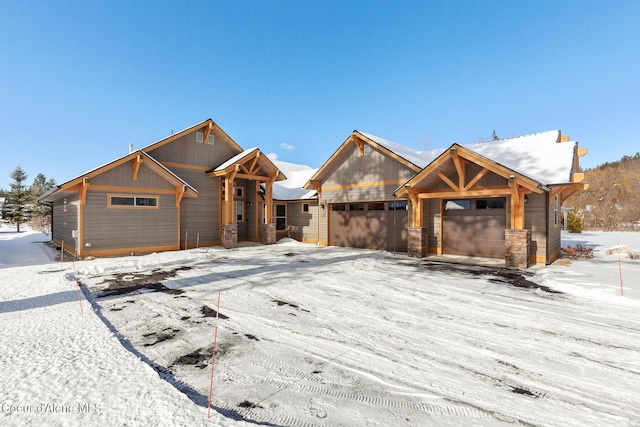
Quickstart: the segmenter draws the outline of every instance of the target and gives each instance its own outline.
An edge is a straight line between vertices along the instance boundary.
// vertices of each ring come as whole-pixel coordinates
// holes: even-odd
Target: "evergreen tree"
[[[30,202],[30,194],[25,183],[28,176],[19,166],[11,172],[10,177],[14,180],[10,183],[11,189],[8,195],[7,202],[9,209],[7,216],[9,220],[16,223],[18,232],[20,232],[20,224],[24,221],[24,217],[28,212],[26,204]]]

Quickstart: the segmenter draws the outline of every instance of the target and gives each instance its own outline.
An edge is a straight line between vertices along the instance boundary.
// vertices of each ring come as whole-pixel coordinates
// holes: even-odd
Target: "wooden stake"
[[[620,248],[618,247],[618,258],[619,268],[620,286],[621,296],[624,296],[623,286],[623,282],[621,266],[620,252]],[[619,246],[619,244],[617,245]]]
[[[64,241],[62,241],[61,248],[61,256],[60,254],[61,260],[61,265],[60,269],[62,270],[64,253]]]
[[[197,233],[197,235],[196,248],[199,248],[199,233]]]
[[[220,291],[218,291],[218,298],[216,314],[216,324],[214,328],[214,339],[212,355],[212,364],[210,380],[210,386],[208,402],[208,418],[210,418],[210,412],[211,406],[213,385],[214,371],[215,361],[215,357],[217,346],[217,338],[218,324],[220,305]]]
[[[184,248],[186,251],[187,247],[188,235],[188,230],[185,230],[185,243]]]
[[[83,309],[81,299],[81,293],[78,279],[77,278],[77,272],[75,266],[75,261],[72,261],[72,264],[74,272],[74,279],[76,283],[77,287],[77,291],[78,299],[80,307],[81,315],[83,315]]]

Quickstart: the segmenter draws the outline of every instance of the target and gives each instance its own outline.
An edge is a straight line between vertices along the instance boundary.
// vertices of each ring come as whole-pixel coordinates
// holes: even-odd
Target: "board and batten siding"
[[[105,191],[91,191],[87,191],[87,198],[83,213],[84,224],[83,245],[83,254],[88,255],[94,254],[101,255],[120,254],[139,251],[146,252],[157,248],[170,249],[178,249],[178,210],[176,206],[174,194],[144,194],[143,197],[158,197],[158,208],[108,207],[108,199],[112,193]],[[134,193],[118,193],[118,195],[141,195]]]
[[[175,140],[149,151],[148,154],[161,163],[186,165],[208,169],[212,169],[220,165],[238,153],[237,149],[233,148],[231,143],[225,135],[216,128],[212,132],[214,136],[214,145],[196,141],[196,131],[187,134]]]
[[[53,216],[52,240],[56,245],[60,245],[64,242],[65,249],[69,252],[75,254],[76,240],[73,236],[73,231],[79,229],[79,213],[80,203],[78,193],[72,193],[67,197],[59,199],[53,202],[52,212]],[[65,209],[65,199],[66,201],[66,212]]]

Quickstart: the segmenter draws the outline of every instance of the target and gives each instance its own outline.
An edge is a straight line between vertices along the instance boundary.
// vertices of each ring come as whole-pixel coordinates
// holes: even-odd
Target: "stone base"
[[[237,224],[226,224],[222,226],[221,246],[226,249],[237,248],[238,236],[237,232],[238,232]]]
[[[276,243],[276,223],[268,223],[270,224],[264,223],[266,224],[262,224],[262,239],[264,245],[270,245]]]
[[[428,255],[428,229],[425,227],[407,227],[408,231],[408,256],[412,257],[416,257],[420,258]]]
[[[531,236],[530,230],[515,230],[505,229],[505,264],[507,268],[527,269],[529,265],[529,252]]]

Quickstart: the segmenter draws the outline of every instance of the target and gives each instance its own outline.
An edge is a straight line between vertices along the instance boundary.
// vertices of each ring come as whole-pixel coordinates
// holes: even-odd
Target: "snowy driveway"
[[[570,293],[550,292],[570,275],[573,287],[581,280],[579,264],[522,276],[525,284],[539,283],[543,288],[512,287],[513,278],[493,271],[435,264],[379,252],[295,244],[268,246],[252,246],[229,250],[217,248],[81,263],[77,270],[95,306],[106,320],[140,356],[199,405],[207,404],[217,294],[221,290],[221,301],[213,405],[227,416],[262,423],[291,426],[440,425],[507,425],[515,423],[547,426],[638,425],[640,414],[640,303],[626,297],[604,301]]]

